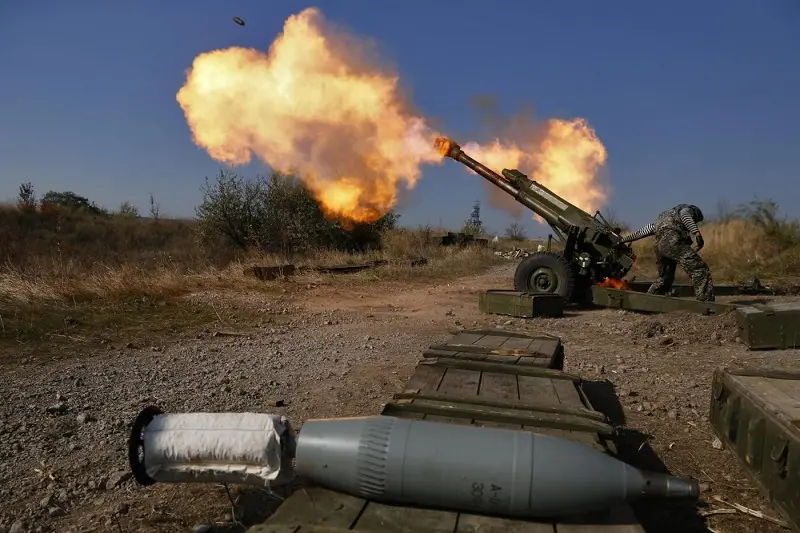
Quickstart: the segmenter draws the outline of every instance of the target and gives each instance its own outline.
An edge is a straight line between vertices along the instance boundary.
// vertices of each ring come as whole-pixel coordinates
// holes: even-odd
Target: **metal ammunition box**
[[[754,304],[737,308],[737,320],[741,338],[750,349],[783,349],[800,347],[800,302],[765,304]]]
[[[777,368],[758,367],[739,369],[717,369],[713,376],[710,420],[713,430],[728,450],[734,454],[754,483],[758,485],[772,505],[796,530],[800,530],[800,372]]]
[[[563,298],[555,294],[535,294],[506,290],[490,290],[479,295],[479,308],[482,313],[507,315],[522,318],[530,318],[539,316],[546,317],[562,317],[565,303]]]
[[[706,302],[693,299],[687,299],[656,295],[634,291],[617,289],[595,285],[592,289],[593,303],[599,306],[608,307],[640,312],[659,313],[682,311],[710,315],[721,314],[736,309],[734,305],[712,302]]]

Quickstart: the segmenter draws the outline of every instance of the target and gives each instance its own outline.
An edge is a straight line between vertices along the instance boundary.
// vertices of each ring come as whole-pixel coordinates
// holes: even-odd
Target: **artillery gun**
[[[561,246],[561,252],[555,252],[550,249],[535,252],[520,262],[514,276],[514,290],[529,293],[555,293],[569,301],[580,303],[591,301],[591,286],[609,280],[617,280],[626,275],[635,262],[635,256],[630,246],[623,243],[619,228],[612,227],[599,211],[593,216],[562,198],[516,169],[503,169],[501,176],[465,153],[458,144],[447,138],[441,137],[436,139],[435,146],[440,153],[461,163],[513,197],[517,201],[544,219],[552,229],[557,241]]]

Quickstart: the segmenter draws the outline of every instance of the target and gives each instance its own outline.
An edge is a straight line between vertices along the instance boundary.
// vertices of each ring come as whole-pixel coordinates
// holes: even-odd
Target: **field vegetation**
[[[32,183],[21,184],[17,204],[0,206],[0,345],[16,349],[33,339],[81,339],[81,333],[112,337],[145,328],[152,333],[173,333],[186,325],[225,321],[219,309],[190,303],[180,297],[197,291],[290,292],[323,286],[371,283],[415,283],[476,273],[503,260],[493,250],[534,249],[539,242],[529,240],[521,224],[510,224],[500,241],[489,246],[443,247],[436,240],[445,228],[402,228],[395,212],[366,225],[328,218],[303,184],[290,176],[274,175],[249,181],[225,170],[203,187],[204,196],[193,220],[165,219],[152,195],[146,215],[126,201],[111,213],[76,193],[51,191],[37,199]],[[757,201],[737,209],[723,209],[703,227],[706,244],[702,254],[712,267],[715,282],[737,282],[755,275],[768,282],[794,283],[800,266],[800,226],[797,221],[782,218],[774,201]],[[344,276],[310,272],[273,282],[259,281],[245,274],[248,267],[293,264],[300,267],[359,263],[385,258],[389,265]],[[656,268],[650,239],[636,244],[639,259],[633,273],[640,277],[653,277]],[[460,231],[484,234],[477,201]],[[428,261],[424,266],[412,266],[411,260],[422,257]]]
[[[448,230],[426,227],[411,229],[399,227],[399,216],[392,212],[372,223],[356,224],[326,217],[319,204],[299,180],[278,174],[249,181],[234,173],[224,171],[203,186],[203,202],[196,209],[196,218],[187,220],[165,218],[151,195],[149,213],[143,214],[126,201],[113,213],[72,192],[49,192],[37,199],[32,183],[21,184],[17,204],[0,207],[0,341],[24,343],[31,339],[80,338],[79,332],[95,331],[96,335],[119,336],[118,332],[146,327],[154,333],[175,331],[184,325],[223,321],[220,309],[188,303],[181,297],[197,291],[290,292],[319,286],[373,283],[416,283],[471,274],[503,260],[480,246],[440,247],[436,236]],[[388,260],[387,266],[347,275],[302,273],[284,280],[263,282],[245,274],[249,267],[293,264],[299,267],[361,263],[378,259]],[[427,264],[412,266],[412,259],[425,258]]]

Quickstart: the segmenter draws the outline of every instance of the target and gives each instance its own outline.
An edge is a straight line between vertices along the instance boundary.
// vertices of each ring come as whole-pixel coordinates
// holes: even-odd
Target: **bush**
[[[301,181],[293,177],[275,173],[268,178],[259,177],[249,182],[234,172],[221,171],[213,183],[206,181],[202,205],[197,207],[198,233],[203,243],[222,238],[228,246],[240,250],[255,249],[259,251],[286,255],[307,254],[314,250],[324,249],[354,252],[380,248],[381,233],[396,226],[398,215],[391,212],[374,223],[352,223],[327,216],[319,203]]]

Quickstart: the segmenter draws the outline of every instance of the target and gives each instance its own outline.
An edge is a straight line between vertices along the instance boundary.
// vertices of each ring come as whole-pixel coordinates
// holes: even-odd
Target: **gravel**
[[[154,350],[145,339],[58,361],[45,363],[34,360],[3,370],[0,404],[0,532],[55,531],[208,531],[234,527],[234,518],[248,525],[265,519],[279,503],[277,496],[247,488],[232,487],[235,512],[223,487],[203,485],[157,485],[141,488],[131,478],[126,460],[128,432],[140,409],[155,404],[167,412],[207,412],[254,411],[285,414],[297,428],[308,418],[373,415],[410,376],[425,347],[446,340],[454,330],[479,325],[561,335],[566,349],[566,370],[615,385],[628,426],[641,431],[650,446],[673,472],[699,478],[707,495],[718,494],[777,516],[749,483],[731,455],[714,444],[707,417],[712,369],[730,363],[765,362],[800,367],[793,352],[750,352],[738,341],[731,317],[701,317],[683,314],[648,316],[610,310],[571,312],[563,318],[523,320],[479,314],[476,292],[508,284],[513,265],[503,266],[490,273],[432,287],[382,290],[366,287],[338,292],[338,298],[325,288],[312,291],[291,307],[284,298],[272,301],[267,296],[240,296],[229,305],[249,306],[271,317],[247,335],[225,335],[210,329],[189,333]],[[779,531],[774,525],[739,514],[709,517],[726,531]],[[198,295],[222,302],[221,295]],[[236,330],[231,326],[219,329],[223,333]]]

